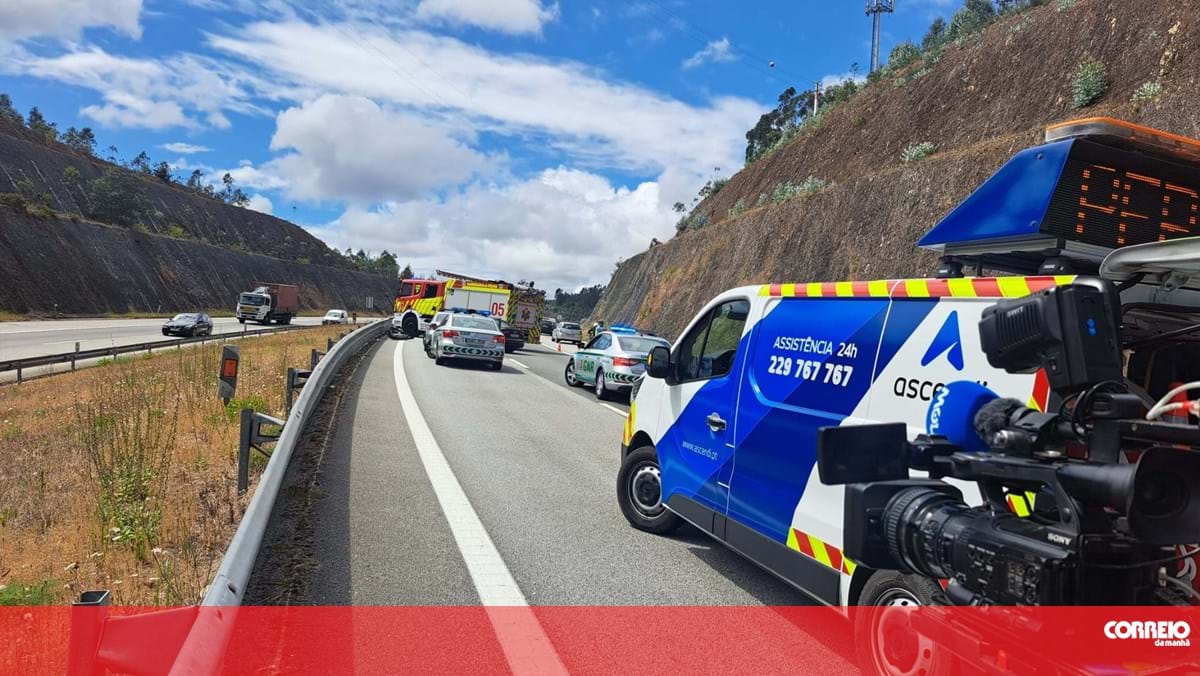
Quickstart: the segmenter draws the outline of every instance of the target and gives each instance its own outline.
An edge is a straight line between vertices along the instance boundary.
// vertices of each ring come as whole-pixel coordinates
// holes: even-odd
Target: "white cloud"
[[[839,74],[828,74],[821,78],[820,82],[822,88],[833,86],[840,85],[847,80],[852,80],[860,84],[865,83],[867,77],[853,72],[846,72]]]
[[[544,24],[557,19],[559,15],[558,3],[546,6],[539,0],[421,0],[416,9],[417,19],[439,21],[453,24],[470,25],[512,34],[540,33]]]
[[[735,60],[736,56],[732,51],[732,46],[727,37],[723,37],[719,40],[714,40],[685,60],[681,64],[683,69],[692,69],[711,62],[729,62]]]
[[[159,145],[159,147],[172,152],[186,155],[211,151],[212,149],[206,146],[193,144],[182,142],[172,142]]]
[[[141,38],[140,16],[142,9],[142,0],[0,0],[0,39],[22,39],[44,37],[77,40],[86,27],[110,27],[133,38]]]
[[[315,100],[282,112],[277,119],[277,128],[270,145],[272,150],[289,150],[293,151],[269,162],[263,168],[286,181],[288,193],[302,200],[339,199],[364,202],[415,198],[441,186],[461,184],[489,163],[488,159],[470,148],[447,128],[429,123],[410,113],[386,110],[367,98],[347,95],[325,95]]]
[[[575,156],[590,166],[615,167],[633,171],[656,172],[674,164],[692,167],[739,166],[744,146],[744,133],[762,113],[763,105],[743,98],[718,97],[703,105],[691,105],[651,90],[607,78],[604,73],[572,61],[552,61],[528,55],[499,55],[461,41],[418,31],[391,32],[347,25],[257,22],[233,34],[209,36],[212,47],[250,62],[266,72],[259,78],[286,92],[328,92],[360,95],[379,102],[420,109],[487,131],[513,136],[539,135],[550,147]]]
[[[657,182],[645,182],[632,189],[612,185],[607,179],[592,173],[560,167],[505,187],[474,184],[443,199],[391,203],[377,210],[349,209],[337,221],[311,231],[334,246],[393,251],[419,269],[460,269],[508,279],[527,278],[536,272],[535,280],[541,288],[573,288],[607,278],[615,261],[644,249],[652,237],[667,238],[673,231],[674,215],[663,206]]]
[[[247,208],[266,214],[273,214],[273,203],[269,198],[260,194],[255,194],[250,196]]]

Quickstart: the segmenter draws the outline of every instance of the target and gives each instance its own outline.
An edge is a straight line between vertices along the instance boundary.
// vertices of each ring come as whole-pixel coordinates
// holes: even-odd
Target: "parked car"
[[[626,392],[631,390],[644,374],[647,354],[656,346],[670,348],[670,343],[662,338],[618,331],[605,331],[600,333],[568,360],[564,373],[565,382],[572,387],[590,385],[598,399],[606,399],[616,392]]]
[[[510,353],[525,347],[526,331],[516,327],[503,320],[496,320],[500,330],[505,335],[505,352]]]
[[[503,364],[505,337],[498,327],[495,321],[488,317],[476,314],[450,313],[446,322],[427,332],[432,334],[430,340],[433,356],[437,365],[443,365],[449,360],[468,360],[485,362],[494,370],[500,370]]]
[[[569,342],[578,345],[582,344],[582,332],[580,324],[573,322],[562,322],[555,327],[552,333],[552,338],[555,343]]]
[[[339,324],[349,324],[349,315],[345,310],[333,309],[327,312],[323,317],[321,321],[322,325]]]
[[[213,323],[211,317],[204,313],[185,313],[176,315],[162,325],[162,332],[163,336],[176,335],[189,337],[211,335],[213,330]]]
[[[426,353],[430,358],[434,358],[432,346],[433,331],[438,326],[445,324],[451,313],[448,311],[442,311],[435,314],[428,324],[427,330],[423,333],[422,337],[424,349]],[[392,328],[397,328],[400,324],[394,320]]]
[[[544,317],[540,323],[540,328],[543,333],[549,334],[553,332],[557,324],[555,319],[548,317]]]

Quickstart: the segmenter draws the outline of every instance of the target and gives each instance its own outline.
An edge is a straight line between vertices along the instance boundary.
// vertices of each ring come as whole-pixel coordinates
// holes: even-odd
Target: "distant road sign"
[[[374,309],[374,297],[366,297],[364,305],[368,309]]]

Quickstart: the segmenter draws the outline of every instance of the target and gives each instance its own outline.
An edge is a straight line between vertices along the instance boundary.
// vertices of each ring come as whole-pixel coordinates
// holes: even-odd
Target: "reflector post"
[[[239,346],[225,345],[222,349],[222,355],[219,369],[218,392],[218,397],[227,405],[234,395],[236,391],[238,372],[240,359]]]

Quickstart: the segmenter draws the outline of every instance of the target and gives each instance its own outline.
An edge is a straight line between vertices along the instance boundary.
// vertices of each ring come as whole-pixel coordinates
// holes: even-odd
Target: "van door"
[[[763,316],[751,333],[738,406],[736,452],[730,486],[726,538],[730,545],[827,602],[836,603],[841,556],[828,553],[824,546],[814,547],[809,537],[841,547],[844,489],[820,484],[816,468],[817,429],[862,421],[868,409],[874,364],[889,305],[887,297],[801,298],[768,298]]]
[[[727,505],[728,478],[734,451],[734,415],[741,364],[740,349],[750,307],[749,299],[733,299],[717,305],[683,337],[674,349],[675,383],[668,388],[662,414],[673,423],[659,445],[658,454],[662,473],[663,495],[671,509],[710,533],[717,532],[715,515],[724,515]]]

